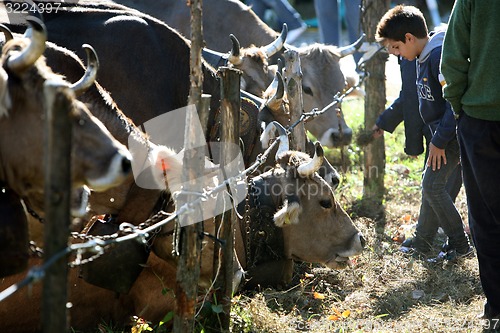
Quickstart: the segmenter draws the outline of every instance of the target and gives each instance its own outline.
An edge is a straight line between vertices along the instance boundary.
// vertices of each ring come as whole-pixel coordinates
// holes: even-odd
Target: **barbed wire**
[[[103,235],[99,236],[76,233],[71,233],[72,237],[81,239],[86,241],[82,243],[76,243],[70,245],[46,260],[41,266],[35,266],[29,269],[25,278],[0,292],[0,302],[24,287],[40,280],[45,276],[45,271],[58,260],[74,252],[76,253],[76,259],[67,264],[71,267],[82,265],[92,261],[105,254],[105,250],[116,244],[138,239],[142,244],[147,244],[147,239],[154,233],[168,223],[174,220],[180,215],[189,213],[193,211],[195,206],[235,184],[244,179],[249,175],[254,173],[258,168],[266,162],[271,152],[281,141],[280,137],[276,137],[275,139],[263,153],[259,154],[251,165],[237,175],[226,179],[217,186],[209,190],[204,189],[200,192],[194,193],[199,197],[193,201],[184,204],[173,213],[168,213],[164,211],[160,211],[139,225],[136,226],[126,222],[120,224],[119,232],[109,235]],[[365,70],[360,76],[358,83],[341,94],[339,93],[335,95],[332,102],[320,110],[314,109],[309,112],[303,112],[301,116],[297,121],[286,128],[286,132],[287,136],[291,135],[292,131],[300,122],[304,122],[323,114],[328,111],[334,106],[341,103],[343,99],[363,84],[368,75]],[[182,190],[172,194],[174,198],[180,195],[187,194]],[[87,258],[83,258],[83,254],[89,251],[92,255]]]

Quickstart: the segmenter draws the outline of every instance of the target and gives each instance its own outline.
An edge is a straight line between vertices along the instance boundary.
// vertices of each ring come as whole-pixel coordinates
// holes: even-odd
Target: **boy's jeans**
[[[420,213],[415,236],[415,247],[422,252],[428,252],[431,248],[438,228],[442,227],[449,240],[450,247],[460,250],[468,249],[469,243],[463,227],[462,219],[454,204],[454,198],[451,197],[446,186],[450,178],[459,166],[459,148],[457,139],[455,138],[449,142],[445,150],[447,164],[441,164],[441,168],[433,171],[431,167],[426,167],[423,177],[422,184],[422,201],[420,209]],[[461,181],[460,176],[456,181]]]

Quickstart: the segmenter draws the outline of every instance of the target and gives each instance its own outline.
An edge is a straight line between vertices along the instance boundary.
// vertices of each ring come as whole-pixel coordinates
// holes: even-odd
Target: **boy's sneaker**
[[[469,246],[466,250],[462,251],[459,251],[455,249],[447,247],[447,250],[444,246],[443,249],[435,258],[431,258],[427,260],[427,261],[431,263],[435,263],[440,262],[446,260],[451,262],[455,262],[463,258],[471,257],[474,253],[473,248]]]
[[[401,247],[398,249],[402,252],[406,254],[410,254],[417,257],[426,257],[430,254],[431,248],[428,248],[422,249],[414,244],[416,243],[414,238],[407,238],[406,240],[401,243]]]

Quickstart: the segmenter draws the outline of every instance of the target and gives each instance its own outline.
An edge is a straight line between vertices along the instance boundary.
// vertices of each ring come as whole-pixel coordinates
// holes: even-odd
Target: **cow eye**
[[[328,209],[332,207],[333,206],[332,201],[331,199],[325,199],[327,200],[322,200],[320,201],[320,205],[324,208]]]
[[[310,87],[303,86],[303,91],[304,93],[309,95],[314,96],[312,91]]]

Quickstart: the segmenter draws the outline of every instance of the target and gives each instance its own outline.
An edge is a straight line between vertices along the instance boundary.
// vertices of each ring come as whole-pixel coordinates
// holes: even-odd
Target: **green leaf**
[[[172,320],[174,315],[174,313],[175,312],[171,311],[167,313],[164,318],[160,321],[159,326],[163,325],[163,324],[168,322]]]
[[[223,312],[223,308],[221,304],[215,305],[213,303],[212,308],[212,310],[213,312],[218,314]]]

